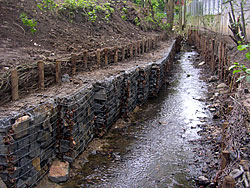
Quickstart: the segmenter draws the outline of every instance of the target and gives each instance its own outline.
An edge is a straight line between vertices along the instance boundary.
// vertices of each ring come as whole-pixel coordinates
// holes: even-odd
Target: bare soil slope
[[[101,11],[96,13],[97,17],[95,21],[91,22],[82,9],[67,10],[63,11],[58,8],[51,10],[39,9],[37,4],[42,1],[26,0],[0,0],[0,97],[0,105],[10,101],[11,97],[10,69],[17,68],[20,78],[19,85],[20,95],[24,96],[32,92],[37,89],[36,82],[37,84],[36,71],[36,66],[30,66],[40,60],[52,62],[56,59],[62,59],[69,58],[72,53],[81,53],[85,50],[93,54],[99,48],[119,46],[123,45],[143,39],[153,35],[157,35],[157,31],[153,31],[149,25],[143,19],[139,9],[129,2],[115,1],[110,1],[110,7],[115,11],[110,13],[109,19],[105,21],[105,12]],[[29,27],[24,25],[20,17],[21,13],[25,13],[29,19],[37,21],[36,32],[32,34]],[[49,70],[45,70],[46,83],[45,87],[50,87],[54,81],[48,80],[52,73],[52,80],[54,80],[53,70],[50,67]],[[124,14],[124,8],[126,11],[126,19],[122,18]],[[58,4],[64,1],[57,0]],[[106,2],[109,0],[102,0]],[[100,3],[103,1],[96,1]]]
[[[150,32],[145,32],[135,25],[134,20],[137,16],[137,11],[133,8],[129,8],[127,19],[126,21],[121,18],[121,11],[125,4],[121,3],[115,3],[110,5],[115,9],[115,12],[111,14],[109,22],[108,22],[103,19],[104,15],[99,14],[95,22],[90,22],[86,16],[84,16],[79,12],[70,17],[56,10],[51,11],[41,10],[37,7],[37,2],[33,0],[0,0],[0,68],[1,72],[9,67],[15,66],[19,64],[28,63],[40,59],[42,55],[46,56],[56,56],[56,55],[84,49],[93,49],[116,45],[144,37],[153,33]],[[20,18],[21,13],[26,13],[29,18],[34,18],[37,22],[37,32],[33,34],[30,32],[28,27],[23,24]]]

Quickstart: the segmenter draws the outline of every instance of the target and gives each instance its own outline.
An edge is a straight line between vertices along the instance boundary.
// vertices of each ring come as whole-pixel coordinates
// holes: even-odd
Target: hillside
[[[98,1],[94,0],[88,1],[59,0],[55,1],[47,0],[20,0],[0,0],[0,24],[0,62],[0,78],[1,82],[0,89],[0,95],[4,95],[10,92],[10,81],[9,77],[11,68],[17,68],[20,75],[26,72],[27,78],[22,79],[22,86],[19,85],[20,89],[26,87],[21,94],[25,95],[31,91],[33,83],[29,80],[35,81],[27,72],[34,71],[34,67],[28,67],[40,60],[53,62],[57,59],[64,59],[70,57],[72,53],[81,53],[86,50],[95,53],[96,49],[125,45],[138,40],[144,39],[161,32],[159,28],[146,20],[151,20],[146,16],[148,11],[145,7],[143,10],[129,2],[125,1],[106,1],[108,0]],[[11,100],[7,98],[3,102]],[[26,83],[30,83],[29,87]]]
[[[121,44],[132,40],[141,38],[151,34],[151,32],[145,32],[139,27],[137,27],[134,21],[137,16],[137,11],[128,4],[130,3],[116,2],[110,3],[110,8],[114,9],[113,13],[110,12],[109,20],[105,21],[105,14],[102,10],[96,13],[97,17],[95,21],[89,21],[88,17],[83,14],[84,10],[68,10],[61,8],[56,8],[53,10],[39,9],[36,1],[32,0],[18,1],[20,0],[2,0],[0,3],[0,8],[1,12],[0,21],[2,23],[0,29],[0,68],[7,67],[11,67],[20,63],[27,63],[39,59],[42,55],[47,56],[55,56],[59,54],[67,53],[84,49],[93,49]],[[21,20],[20,15],[24,12],[29,19],[34,19],[37,23],[36,27],[37,31],[33,34],[29,31],[29,27],[24,25]],[[125,6],[126,7],[127,13],[126,20],[122,20],[122,11]]]

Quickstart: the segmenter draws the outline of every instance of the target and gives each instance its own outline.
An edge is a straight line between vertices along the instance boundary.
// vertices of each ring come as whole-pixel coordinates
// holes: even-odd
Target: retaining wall
[[[93,83],[84,85],[70,96],[64,96],[24,111],[4,118],[0,119],[0,176],[8,188],[22,188],[33,187],[48,171],[52,161],[56,156],[61,159],[72,163],[77,156],[83,151],[94,136],[104,130],[106,131],[119,117],[133,111],[136,106],[142,104],[150,97],[156,97],[164,83],[174,56],[180,45],[180,38],[172,42],[169,52],[161,59],[155,63],[151,62],[123,71],[116,76],[112,76],[100,81],[93,81]]]

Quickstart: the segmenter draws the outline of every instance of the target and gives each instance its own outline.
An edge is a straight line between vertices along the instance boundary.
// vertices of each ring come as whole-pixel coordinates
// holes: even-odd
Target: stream
[[[200,129],[199,126],[203,123],[202,119],[211,117],[204,101],[199,99],[206,98],[207,90],[207,86],[205,82],[200,79],[201,74],[201,70],[193,66],[193,57],[198,54],[194,51],[190,50],[178,54],[169,77],[169,84],[161,90],[158,98],[151,99],[141,108],[134,113],[133,121],[127,126],[120,128],[112,128],[108,134],[104,137],[105,143],[104,151],[92,151],[91,155],[84,161],[81,169],[78,174],[66,183],[62,184],[62,188],[156,188],[164,188],[168,187],[179,188],[190,188],[195,187],[192,177],[198,174],[198,170],[193,164],[194,159],[193,144],[189,142],[199,138],[197,133]]]

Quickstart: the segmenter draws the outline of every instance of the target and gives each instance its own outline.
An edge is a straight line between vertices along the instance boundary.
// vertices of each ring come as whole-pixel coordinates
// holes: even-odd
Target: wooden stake
[[[145,42],[143,38],[142,43],[142,55],[145,51]]]
[[[230,80],[231,80],[229,76],[230,76],[228,69],[228,68],[231,64],[230,57],[227,57],[227,69],[226,76],[227,74],[226,78],[228,85],[230,84]]]
[[[88,67],[87,63],[88,65],[88,51],[87,50],[83,52],[83,61],[85,69],[89,68]]]
[[[115,48],[114,52],[115,50],[114,55],[114,63],[117,64],[118,62],[118,56],[119,58],[118,54],[119,56],[118,51],[119,53],[118,48],[119,47],[115,46]]]
[[[76,73],[76,64],[77,58],[76,54],[71,54],[71,58],[72,68],[72,75],[75,75]]]
[[[138,56],[141,52],[141,41],[138,41],[137,44]]]
[[[223,181],[223,183],[222,188],[234,188],[235,186],[235,182],[234,178],[230,176],[226,176]]]
[[[44,62],[40,61],[38,63],[38,86],[39,90],[44,90],[45,89],[44,78]]]
[[[100,49],[97,49],[96,53],[97,61],[97,65],[100,66],[101,66],[101,53]]]
[[[134,42],[134,55],[137,56],[138,55],[137,52],[137,42]]]
[[[225,42],[224,45],[224,51],[223,66],[223,71],[222,76],[223,74],[223,80],[226,81],[226,73],[228,68],[227,63],[227,46]]]
[[[121,48],[122,52],[121,51],[122,54],[122,61],[126,60],[125,59],[125,46],[122,46],[122,50]]]
[[[144,48],[145,46],[144,52],[146,53],[148,51],[147,44],[147,40],[148,39],[144,40]]]
[[[130,47],[130,58],[134,57],[133,56],[133,44],[131,42]]]
[[[222,136],[221,147],[223,151],[225,148],[225,144],[226,130],[229,124],[228,122],[224,122],[222,126]]]
[[[152,40],[153,39],[149,38],[149,48],[151,51],[152,47]]]
[[[105,57],[105,64],[107,67],[108,63],[108,59],[109,49],[107,48],[104,49]]]
[[[18,77],[18,73],[16,69],[15,69],[11,71],[11,80],[12,96],[12,100],[15,101],[19,99],[18,82],[19,78]]]
[[[222,64],[222,53],[223,49],[222,51],[223,46],[223,42],[220,42],[219,45],[219,65],[218,70],[219,68],[218,72],[219,70],[219,78],[221,79]]]
[[[56,82],[59,86],[60,85],[62,84],[61,75],[61,62],[57,61],[56,64]]]
[[[213,73],[215,69],[215,55],[214,54],[215,48],[214,44],[215,46],[215,41],[216,40],[212,39],[211,48],[211,61],[210,65],[212,66],[210,66]]]
[[[229,151],[224,150],[223,152],[222,150],[221,163],[221,170],[225,169],[226,165],[228,164],[230,155]]]
[[[208,55],[208,49],[207,44],[208,46],[208,40],[206,36],[204,38],[204,57],[206,65],[208,62],[207,63]]]

